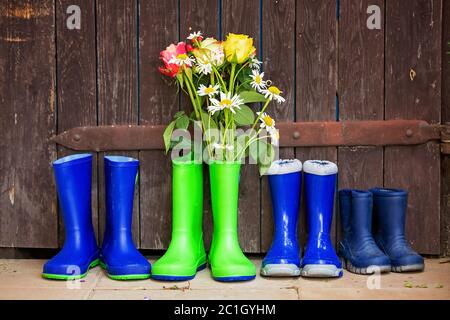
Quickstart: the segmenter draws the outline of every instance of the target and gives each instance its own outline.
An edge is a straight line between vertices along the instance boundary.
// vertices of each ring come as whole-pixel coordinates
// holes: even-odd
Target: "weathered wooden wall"
[[[431,123],[450,122],[449,61],[442,61],[446,56],[446,42],[450,40],[450,0],[245,0],[126,0],[122,1],[95,0],[5,0],[0,3],[0,119],[2,137],[0,144],[0,248],[57,248],[64,240],[63,225],[58,219],[56,194],[50,165],[53,160],[73,152],[48,142],[52,135],[77,126],[111,124],[166,124],[188,101],[168,86],[157,70],[159,52],[170,43],[184,39],[192,30],[223,38],[228,32],[247,33],[253,37],[266,74],[283,89],[287,101],[272,111],[278,121],[423,119]],[[285,148],[279,151],[281,157],[296,157],[302,160],[320,158],[339,162],[338,188],[401,187],[410,190],[407,232],[413,247],[425,254],[440,254],[448,249],[450,159],[440,157],[439,145],[435,142],[415,147],[367,147]],[[140,159],[140,178],[135,197],[133,232],[137,245],[144,249],[165,249],[170,241],[171,211],[171,168],[169,158],[161,151],[136,151],[125,153]],[[272,234],[272,215],[267,180],[259,177],[256,166],[245,165],[242,170],[239,211],[241,245],[246,252],[264,252],[269,248]],[[104,223],[103,152],[94,156],[92,203],[94,223],[101,241]],[[68,5],[77,5],[82,9],[81,30],[69,30],[66,26]],[[368,5],[380,6],[382,22],[381,29],[372,31],[366,27]],[[205,228],[207,247],[211,238],[211,215],[208,176],[205,169]],[[307,233],[304,209],[302,207],[299,228],[301,242],[305,242]],[[339,220],[336,213],[333,225],[333,238],[339,239]]]

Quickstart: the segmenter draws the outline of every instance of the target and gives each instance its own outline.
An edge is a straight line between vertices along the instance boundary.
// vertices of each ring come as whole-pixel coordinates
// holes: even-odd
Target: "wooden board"
[[[334,0],[318,1],[301,0],[297,2],[296,13],[296,121],[336,120],[337,64],[337,49],[336,44],[337,34],[336,5]],[[303,162],[310,159],[322,159],[337,162],[337,148],[333,147],[326,148],[296,148],[296,157]],[[304,196],[302,196],[299,224],[299,237],[301,244],[305,244],[307,239],[306,220],[306,214],[304,208]],[[332,236],[335,240],[336,215],[334,215],[332,226]]]
[[[180,2],[180,40],[184,41],[191,32],[201,31],[205,37],[214,37],[218,39],[220,38],[219,31],[219,1],[203,0],[186,0]],[[211,198],[208,166],[204,165],[203,179],[204,183],[203,188],[203,221],[204,243],[207,251],[209,249],[212,238],[213,224],[211,204]],[[189,98],[182,92],[180,99],[180,110],[193,110]],[[203,17],[209,17],[206,19]]]
[[[0,1],[0,94],[1,108],[0,125],[2,136],[0,143],[1,156],[0,163],[0,247],[41,247],[46,248],[57,247],[57,229],[58,225],[56,196],[50,162],[56,158],[56,147],[48,140],[55,132],[55,84],[54,1],[47,0],[39,1]]]
[[[275,86],[279,87],[283,92],[283,97],[287,100],[283,103],[279,104],[273,101],[269,106],[266,112],[270,115],[278,122],[283,121],[294,121],[295,107],[295,32],[296,28],[295,15],[295,0],[286,0],[284,1],[263,1],[262,14],[263,27],[262,34],[262,44],[263,70],[265,74],[265,78],[271,80]],[[268,181],[267,177],[263,177],[261,185],[261,250],[265,252],[269,249],[273,236],[273,216],[271,198]],[[279,153],[279,157],[283,159],[290,159],[295,157],[295,153],[294,148],[280,148]]]
[[[386,1],[386,46],[385,53],[386,57],[385,74],[385,119],[422,119],[432,123],[439,123],[441,110],[441,55],[435,54],[441,50],[441,19],[442,1],[438,0],[427,1],[421,0],[409,1]],[[406,188],[409,192],[409,197],[407,219],[407,237],[414,249],[423,254],[439,254],[440,232],[440,159],[439,145],[433,141],[424,145],[413,147],[386,147],[384,163],[384,182],[386,187]]]
[[[57,129],[59,133],[74,127],[83,126],[95,126],[97,122],[96,89],[96,58],[95,19],[95,7],[93,2],[88,0],[57,0],[56,5],[56,12],[57,82],[58,93],[57,98]],[[93,153],[92,188],[92,210],[94,229],[98,232],[98,196],[97,187],[98,183],[97,170],[97,154]],[[67,8],[72,5],[78,5],[81,10],[81,29],[68,29],[66,24],[69,16],[66,12]],[[64,224],[59,214],[59,245],[62,246],[64,242]],[[58,146],[58,158],[73,154],[71,150]]]
[[[140,124],[165,124],[170,122],[173,116],[179,109],[179,100],[176,85],[168,86],[167,79],[160,75],[157,68],[161,65],[158,54],[170,44],[178,41],[178,16],[177,12],[178,0],[162,0],[140,1],[139,20],[139,45],[140,95]],[[141,187],[140,202],[140,223],[141,247],[148,249],[166,249],[171,239],[172,180],[170,156],[160,151],[146,151],[140,153],[141,170],[140,189]],[[163,30],[163,32],[154,32]]]
[[[354,0],[340,2],[338,49],[339,60],[338,83],[339,113],[339,120],[383,120],[384,116],[384,11],[384,0],[366,0],[362,1]],[[339,170],[339,178],[338,185],[339,189],[350,188],[367,190],[372,187],[383,186],[383,147],[348,147],[338,148]],[[368,29],[367,24],[368,15],[367,10],[370,5],[376,5],[380,8],[381,16],[381,29]],[[341,236],[340,218],[338,214],[337,225],[338,240]]]
[[[442,42],[442,86],[442,123],[450,123],[450,40],[450,0],[444,0],[443,2],[442,33],[443,31]],[[442,171],[441,180],[442,187],[441,194],[441,255],[450,255],[450,155],[442,155],[441,162]]]
[[[137,37],[136,33],[137,27],[137,6],[134,0],[119,1],[97,0],[97,45],[98,67],[98,125],[115,124],[138,124],[137,81]],[[104,169],[104,153],[100,153],[98,158],[99,164],[99,184],[98,188],[99,196],[99,211],[100,239],[102,239],[105,224]],[[133,214],[133,240],[139,247],[139,187],[135,191]],[[109,152],[106,154],[123,155],[138,158],[138,151],[122,153]]]
[[[239,190],[239,238],[242,249],[246,252],[259,252],[261,247],[260,240],[260,229],[261,225],[260,216],[261,204],[259,171],[257,165],[250,165],[246,160],[246,164],[242,165]],[[222,35],[225,40],[226,34],[231,33],[247,34],[254,39],[254,45],[260,55],[261,52],[260,41],[259,42],[261,32],[260,27],[259,0],[248,0],[244,1],[232,0],[222,0]]]

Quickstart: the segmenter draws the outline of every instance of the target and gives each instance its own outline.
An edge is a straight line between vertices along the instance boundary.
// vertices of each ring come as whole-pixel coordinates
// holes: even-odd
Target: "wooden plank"
[[[266,78],[270,80],[283,91],[283,97],[287,100],[282,105],[274,102],[268,107],[267,111],[278,123],[281,121],[295,121],[294,115],[295,111],[295,35],[296,26],[295,15],[295,0],[275,1],[263,1],[262,14],[263,27],[262,46],[263,68]],[[273,236],[273,215],[270,191],[267,177],[263,177],[261,184],[261,237],[262,251],[267,251],[270,247]],[[280,148],[279,153],[279,157],[285,159],[295,158],[295,148]]]
[[[301,0],[297,2],[296,29],[296,121],[331,121],[336,119],[337,62],[337,49],[336,45],[337,35],[336,4],[334,0],[318,1]],[[319,148],[296,148],[296,157],[303,162],[310,159],[322,159],[337,162],[337,148],[333,147]],[[306,214],[304,208],[304,198],[302,194],[299,228],[299,238],[302,245],[306,243],[307,236],[306,223]],[[336,219],[335,213],[332,228],[332,236],[335,240]]]
[[[55,59],[54,28],[54,2],[49,0],[41,1],[1,1],[0,6],[0,94],[1,108],[0,125],[2,136],[0,143],[0,178],[0,247],[37,247],[48,248],[57,247],[57,208],[51,161],[56,158],[56,149],[53,143],[49,143],[49,138],[55,134]]]
[[[422,119],[432,123],[440,123],[441,105],[441,19],[442,1],[438,0],[427,1],[419,0],[406,1],[386,1],[386,31],[385,108],[385,119]],[[409,191],[409,196],[407,222],[407,237],[414,249],[423,254],[438,254],[440,250],[440,156],[439,145],[433,141],[424,145],[413,147],[385,147],[384,176],[385,186],[404,188]]]
[[[192,32],[201,31],[205,37],[211,37],[220,38],[219,31],[219,22],[218,9],[219,1],[203,0],[185,0],[180,2],[180,40],[185,40],[188,35]],[[208,165],[204,165],[203,180],[204,180],[203,193],[203,223],[204,241],[206,250],[209,250],[212,238],[213,225],[209,177]],[[180,98],[181,99],[180,104],[181,110],[193,110],[190,101],[187,96],[183,93]]]
[[[339,120],[383,120],[384,116],[384,0],[365,0],[361,1],[353,0],[340,2],[338,50],[339,69],[338,74]],[[338,188],[368,189],[375,186],[383,186],[383,147],[348,147],[338,148],[339,170]],[[367,10],[370,5],[375,5],[380,8],[381,18],[381,29],[368,29],[367,24],[368,15]],[[338,241],[341,237],[340,217],[338,213],[337,226]]]
[[[58,97],[57,104],[57,129],[59,133],[71,128],[81,126],[95,126],[97,122],[96,89],[96,56],[95,33],[95,9],[94,2],[87,0],[57,0],[56,5],[56,16],[57,78]],[[97,155],[95,152],[93,157],[92,190],[92,210],[94,229],[98,231]],[[72,5],[78,5],[81,10],[81,29],[68,29],[66,23],[69,16],[66,12],[67,8]],[[64,224],[60,217],[59,222],[59,245],[62,246],[64,242]],[[73,154],[74,152],[58,145],[58,158]]]
[[[96,3],[97,21],[98,88],[98,125],[115,124],[138,124],[137,83],[137,64],[136,60],[137,52],[137,6],[135,0],[117,1],[98,0]],[[98,188],[99,196],[99,239],[103,238],[105,219],[104,159],[105,153],[100,153],[98,158],[99,166],[99,184]],[[133,212],[133,240],[139,247],[139,188],[137,187],[135,192]],[[106,154],[123,155],[138,158],[138,152],[109,152]]]
[[[443,5],[442,30],[443,34],[442,39],[442,86],[442,123],[450,123],[450,90],[447,89],[450,88],[450,0],[444,0]],[[441,162],[442,171],[441,180],[442,187],[441,194],[441,255],[450,255],[450,155],[442,155]]]
[[[242,249],[246,252],[260,252],[260,228],[261,224],[260,219],[261,202],[260,191],[261,184],[259,176],[259,171],[256,165],[251,165],[247,163],[241,166],[241,174],[239,190],[239,238]],[[223,39],[229,33],[247,34],[254,39],[254,45],[259,55],[261,54],[259,37],[261,32],[260,27],[259,0],[248,0],[244,1],[232,0],[222,0],[222,21]]]
[[[160,1],[156,0],[140,1],[139,16],[139,41],[140,45],[139,56],[140,82],[140,124],[168,124],[179,107],[179,102],[176,85],[168,86],[167,79],[160,75],[157,68],[161,63],[159,56],[160,51],[171,43],[176,43],[178,38],[178,0],[172,0]],[[171,198],[172,182],[170,154],[166,155],[160,151],[147,151],[140,152],[141,170],[140,186],[141,190],[140,201],[141,223],[140,227],[141,237],[141,247],[148,249],[166,249],[171,239],[172,197]],[[164,30],[164,32],[155,32],[155,30]]]

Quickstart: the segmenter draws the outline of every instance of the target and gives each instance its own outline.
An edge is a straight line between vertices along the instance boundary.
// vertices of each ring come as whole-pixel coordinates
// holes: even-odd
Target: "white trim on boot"
[[[302,164],[300,160],[296,159],[280,159],[273,162],[268,170],[265,174],[268,175],[279,175],[292,173],[297,172],[301,172],[302,170]]]
[[[338,172],[338,168],[336,164],[332,162],[324,160],[309,160],[303,163],[303,171],[306,173],[324,176],[336,174]]]

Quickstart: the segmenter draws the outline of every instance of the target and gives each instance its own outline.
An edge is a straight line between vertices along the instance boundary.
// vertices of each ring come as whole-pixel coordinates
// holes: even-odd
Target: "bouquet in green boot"
[[[240,248],[238,236],[238,202],[240,167],[244,159],[249,158],[251,163],[259,165],[261,175],[265,173],[274,159],[279,136],[274,120],[265,112],[271,102],[284,102],[281,92],[270,80],[264,80],[264,73],[260,71],[261,62],[257,58],[252,38],[246,35],[228,34],[226,41],[219,41],[213,38],[204,38],[199,31],[188,36],[188,41],[171,45],[161,52],[160,58],[165,65],[160,68],[160,72],[174,79],[179,88],[189,96],[193,109],[189,116],[185,110],[178,112],[166,129],[163,136],[167,152],[172,148],[173,170],[173,220],[172,241],[166,254],[153,265],[153,277],[157,279],[174,280],[191,279],[205,264],[205,258],[201,226],[202,216],[202,162],[206,162],[209,166],[214,229],[211,248],[208,256],[213,278],[219,281],[243,281],[253,279],[256,275],[256,267],[245,256]],[[249,105],[261,102],[261,111],[255,113]],[[184,158],[189,157],[188,161],[173,160],[180,154],[180,149]],[[181,175],[180,170],[190,171],[189,175]],[[189,131],[191,123],[193,130]],[[194,137],[190,137],[194,130]]]

